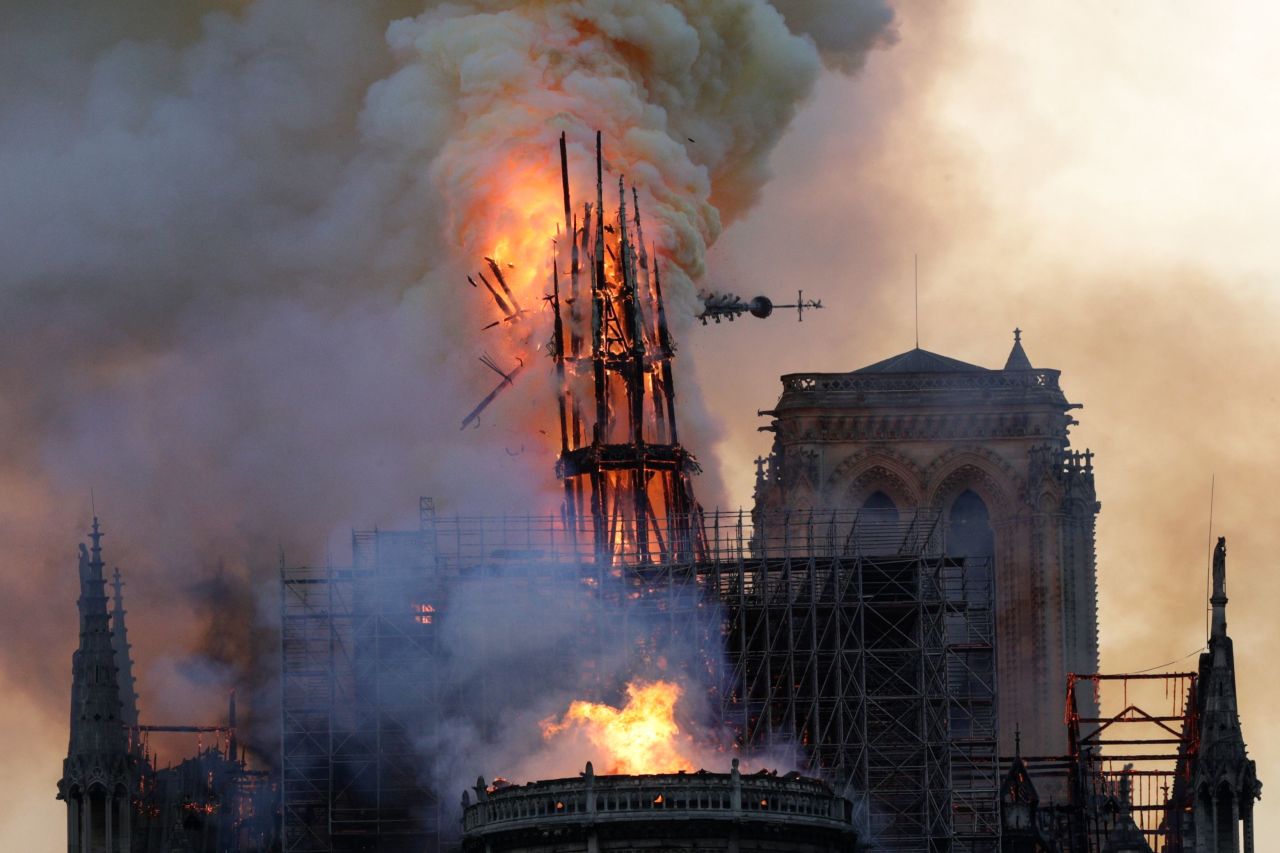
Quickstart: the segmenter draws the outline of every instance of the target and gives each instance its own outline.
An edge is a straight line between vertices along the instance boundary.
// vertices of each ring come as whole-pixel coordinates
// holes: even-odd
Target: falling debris
[[[479,416],[505,388],[512,386],[515,378],[525,367],[525,360],[517,358],[518,366],[508,372],[501,370],[488,354],[481,356],[480,361],[486,366],[502,377],[502,381],[462,420],[461,429],[465,429],[473,423],[478,423]]]

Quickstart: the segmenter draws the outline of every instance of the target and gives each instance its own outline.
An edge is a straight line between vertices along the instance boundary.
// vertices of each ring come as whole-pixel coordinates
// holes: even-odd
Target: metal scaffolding
[[[1197,700],[1198,672],[1165,672],[1161,673],[1071,674],[1068,679],[1066,713],[1070,750],[1071,829],[1073,842],[1083,851],[1103,851],[1109,836],[1128,815],[1154,853],[1179,853],[1190,846],[1184,835],[1185,819],[1182,808],[1200,746]],[[1080,713],[1081,691],[1098,694],[1103,683],[1118,691],[1121,710],[1116,714],[1093,716]],[[1092,707],[1101,704],[1093,697]]]
[[[799,742],[807,758],[806,769],[841,785],[857,806],[867,835],[881,850],[993,849],[999,835],[995,703],[994,630],[988,560],[948,560],[937,514],[919,512],[902,521],[838,514],[798,513],[760,523],[753,534],[754,554],[718,560],[705,567],[726,613],[725,641],[733,666],[732,689],[724,705],[724,717],[738,727],[745,745],[768,748]]]
[[[434,603],[441,592],[435,565],[430,503],[423,501],[423,526],[411,534],[353,533],[353,567],[282,568],[282,813],[283,849],[290,851],[364,850],[371,840],[383,851],[437,850],[441,816],[438,797],[423,783],[418,740],[431,734],[420,728],[405,730],[403,704],[415,705],[414,721],[429,726],[438,719]]]
[[[435,631],[447,616],[450,588],[480,574],[535,588],[540,576],[581,577],[586,599],[611,605],[604,620],[584,615],[583,631],[598,633],[579,649],[624,642],[635,654],[657,656],[671,639],[700,651],[691,666],[747,752],[799,746],[804,768],[840,786],[858,807],[864,831],[883,849],[991,850],[998,844],[994,631],[989,563],[946,558],[943,528],[936,514],[922,512],[891,522],[850,512],[798,513],[768,519],[710,512],[702,521],[703,559],[654,563],[651,550],[636,560],[598,550],[555,517],[437,518],[426,501],[419,531],[356,533],[352,568],[282,569],[284,851],[345,851],[377,838],[381,849],[397,849],[395,839],[438,851],[453,833],[440,823],[440,802],[427,788],[423,736],[449,701],[451,673],[435,646]],[[414,697],[424,729],[407,738],[397,708],[407,679],[417,685]]]

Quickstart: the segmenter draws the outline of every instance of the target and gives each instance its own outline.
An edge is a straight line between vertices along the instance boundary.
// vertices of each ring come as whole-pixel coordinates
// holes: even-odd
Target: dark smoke
[[[7,452],[0,466],[0,557],[6,565],[4,676],[59,719],[66,713],[68,659],[74,644],[75,542],[89,521],[91,489],[107,532],[107,560],[123,568],[144,721],[204,723],[221,717],[228,688],[239,686],[256,745],[269,752],[277,556],[282,547],[294,563],[345,559],[347,526],[411,524],[417,495],[436,494],[443,510],[517,511],[545,500],[552,455],[522,424],[546,415],[545,381],[532,378],[467,434],[457,432],[458,418],[491,382],[474,358],[485,344],[473,333],[488,316],[460,284],[475,258],[459,249],[470,237],[450,230],[471,203],[465,169],[482,150],[458,151],[462,132],[503,134],[477,91],[467,85],[525,84],[528,66],[549,54],[486,54],[485,26],[501,26],[519,44],[541,48],[534,35],[572,20],[600,31],[598,79],[588,63],[565,78],[575,97],[532,102],[519,122],[538,146],[560,131],[551,119],[570,112],[574,128],[601,126],[618,137],[667,225],[668,249],[689,277],[701,273],[703,248],[754,201],[769,172],[766,158],[826,63],[850,70],[885,37],[892,16],[879,0],[848,4],[840,27],[779,2],[797,37],[764,0],[635,4],[621,2],[456,4],[315,0],[158,4],[142,1],[48,4],[8,3],[0,41],[0,428]],[[716,433],[690,381],[680,387],[695,449]],[[445,56],[421,50],[443,31],[471,37],[475,47]],[[687,324],[693,283],[671,298]],[[710,503],[721,493],[713,473],[701,484]]]

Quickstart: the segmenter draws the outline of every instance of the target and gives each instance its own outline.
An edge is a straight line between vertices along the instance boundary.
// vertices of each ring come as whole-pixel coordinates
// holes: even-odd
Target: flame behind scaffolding
[[[613,561],[625,551],[643,563],[696,558],[703,549],[699,508],[692,491],[691,476],[699,471],[695,458],[679,444],[672,363],[674,349],[664,307],[657,255],[645,247],[637,193],[633,187],[629,221],[625,180],[619,177],[617,213],[605,220],[602,139],[596,134],[596,200],[584,204],[579,222],[571,201],[565,136],[561,135],[560,146],[565,229],[570,238],[559,243],[552,267],[553,353],[559,385],[560,452],[556,468],[564,489],[563,514],[570,531],[591,536],[598,559]]]

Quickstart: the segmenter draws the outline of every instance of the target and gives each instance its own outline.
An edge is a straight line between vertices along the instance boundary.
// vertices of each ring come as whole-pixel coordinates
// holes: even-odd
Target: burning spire
[[[561,197],[563,205],[563,232],[553,244],[549,293],[544,297],[553,318],[549,350],[556,367],[560,448],[555,470],[564,487],[562,511],[567,528],[590,539],[599,558],[609,561],[624,557],[645,562],[687,559],[702,553],[701,511],[693,495],[691,477],[700,470],[692,454],[679,443],[673,368],[674,346],[667,320],[657,253],[645,245],[638,193],[632,186],[630,212],[626,181],[619,176],[617,209],[610,215],[606,212],[601,134],[596,132],[596,200],[584,204],[578,219],[571,198],[567,140],[560,135]],[[481,282],[502,315],[485,329],[506,325],[513,328],[529,313],[508,281],[499,252],[485,258],[488,270],[467,279],[478,291]],[[486,354],[481,359],[501,380],[462,421],[462,428],[470,427],[527,365],[523,355],[512,355],[517,366],[508,369]],[[532,327],[522,324],[513,348],[524,353],[543,347],[534,344]]]
[[[674,350],[667,322],[657,258],[645,249],[637,193],[633,192],[632,221],[628,221],[626,185],[619,177],[617,213],[605,221],[602,140],[596,133],[596,205],[585,204],[580,227],[573,217],[565,137],[560,142],[565,231],[571,237],[558,249],[568,262],[554,261],[551,303],[555,314],[552,350],[559,382],[561,448],[556,471],[564,486],[565,523],[578,533],[590,533],[599,557],[614,560],[624,557],[644,562],[691,558],[703,550],[699,507],[693,495],[691,477],[700,470],[693,456],[679,444],[672,365]],[[568,269],[568,300],[561,299],[560,269]],[[589,313],[579,306],[589,298]]]

